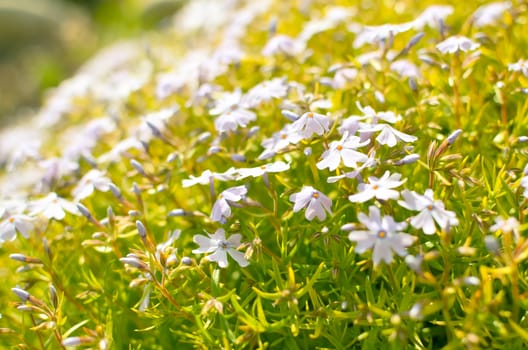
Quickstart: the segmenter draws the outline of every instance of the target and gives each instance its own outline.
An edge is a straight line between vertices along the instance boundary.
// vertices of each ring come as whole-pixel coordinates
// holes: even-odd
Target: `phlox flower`
[[[210,184],[215,179],[222,181],[227,181],[235,179],[235,168],[231,168],[223,173],[219,173],[213,172],[208,169],[203,171],[201,175],[197,177],[190,175],[190,178],[182,180],[182,187],[190,187],[199,184],[206,185]]]
[[[414,28],[420,30],[427,26],[434,28],[440,27],[441,23],[445,22],[445,18],[453,13],[454,11],[453,7],[449,5],[432,5],[427,8],[411,22],[413,27]]]
[[[85,174],[81,179],[75,188],[73,189],[72,194],[77,202],[78,201],[88,197],[93,193],[95,189],[103,192],[107,192],[110,188],[109,187],[111,180],[106,176],[104,172],[96,169],[92,169]]]
[[[417,137],[402,132],[397,130],[391,126],[387,124],[375,124],[377,125],[363,126],[359,131],[361,135],[365,134],[370,135],[373,133],[380,131],[376,139],[379,144],[386,145],[390,147],[397,145],[398,141],[409,142],[415,142],[417,139]]]
[[[508,64],[508,69],[509,71],[520,72],[525,76],[528,77],[528,60],[520,59],[520,60],[514,63]]]
[[[391,175],[389,171],[386,171],[382,177],[378,179],[377,177],[372,176],[368,178],[369,182],[367,183],[362,183],[358,185],[359,192],[348,197],[351,202],[357,202],[362,203],[374,198],[381,200],[397,199],[399,196],[399,192],[393,189],[402,185],[406,180],[400,181],[401,174],[396,173]]]
[[[272,37],[266,44],[261,53],[265,56],[272,56],[281,54],[288,56],[294,56],[301,52],[303,48],[302,43],[289,36],[280,34]]]
[[[62,220],[65,216],[65,211],[75,215],[79,215],[80,214],[75,204],[65,199],[58,196],[55,192],[50,192],[47,196],[40,199],[34,201],[30,203],[29,209],[31,209],[30,216],[41,214],[45,217],[49,219]]]
[[[332,215],[331,207],[333,202],[325,195],[311,186],[304,186],[300,192],[292,194],[289,198],[290,202],[294,202],[293,212],[297,212],[306,207],[305,218],[310,221],[316,216],[322,222],[326,217],[326,212]]]
[[[218,115],[214,123],[216,129],[220,132],[234,131],[239,127],[245,127],[252,121],[256,120],[256,114],[248,109],[243,100],[243,96],[240,90],[236,90],[231,93],[223,93],[215,102],[215,106],[209,111],[211,115]]]
[[[520,224],[517,219],[513,217],[509,217],[506,219],[498,215],[495,219],[495,224],[490,227],[490,231],[492,232],[503,231],[501,232],[513,233],[517,238],[519,235]]]
[[[366,154],[356,151],[357,148],[367,145],[371,140],[368,140],[361,142],[360,138],[356,136],[348,136],[347,131],[345,133],[340,141],[332,141],[329,146],[329,149],[324,152],[322,156],[323,159],[316,164],[318,169],[323,169],[327,168],[331,171],[334,171],[342,162],[346,167],[357,168],[357,162],[365,162],[369,159]]]
[[[431,189],[427,189],[423,195],[420,195],[413,191],[404,190],[401,194],[404,199],[397,202],[402,206],[407,209],[420,212],[419,214],[411,218],[410,223],[414,228],[422,229],[424,233],[430,235],[436,232],[435,222],[444,230],[445,230],[452,226],[458,225],[458,220],[454,212],[446,210],[443,202],[438,200],[434,201],[433,192]]]
[[[238,186],[236,187],[228,188],[219,194],[215,203],[214,203],[211,215],[212,220],[218,222],[225,223],[227,218],[231,217],[231,207],[232,203],[241,201],[247,193],[247,188],[244,186]]]
[[[263,103],[271,101],[273,99],[280,99],[284,98],[287,94],[288,90],[288,86],[285,79],[281,78],[275,78],[270,80],[262,82],[250,89],[246,95],[246,103],[251,107],[256,107]]]
[[[351,241],[356,242],[355,253],[362,254],[367,250],[372,248],[372,258],[375,268],[382,260],[388,264],[392,262],[393,258],[393,251],[400,256],[407,256],[406,248],[414,243],[417,237],[401,232],[407,227],[407,223],[403,222],[399,223],[394,221],[393,217],[389,216],[381,216],[379,208],[370,205],[369,210],[369,216],[363,213],[358,213],[358,219],[368,230],[351,231],[348,237]]]
[[[237,175],[237,180],[241,180],[251,176],[252,177],[258,177],[262,176],[267,173],[283,172],[290,169],[290,165],[282,161],[278,161],[273,163],[269,163],[258,167],[250,168],[243,168],[237,169],[238,177]]]
[[[444,54],[448,53],[453,54],[462,51],[464,52],[473,51],[480,47],[480,44],[476,43],[470,39],[464,36],[460,35],[455,35],[446,39],[440,43],[435,46],[440,52]]]
[[[354,48],[358,48],[366,44],[376,44],[387,43],[393,39],[395,35],[410,30],[412,27],[411,23],[405,23],[403,24],[385,24],[377,26],[367,26],[359,33],[355,39],[353,44]]]
[[[380,161],[376,158],[376,154],[375,151],[371,151],[368,156],[368,158],[363,164],[352,171],[343,173],[343,174],[335,176],[331,176],[327,178],[327,182],[330,183],[334,183],[342,179],[347,178],[356,178],[361,175],[361,171],[367,168],[372,168],[376,166],[379,162]]]
[[[208,234],[208,237],[203,235],[198,234],[193,237],[193,241],[199,245],[199,247],[191,252],[195,254],[214,253],[205,257],[205,259],[213,262],[217,262],[221,268],[226,268],[228,265],[227,253],[242,267],[247,267],[249,263],[244,256],[245,255],[237,250],[241,244],[241,234],[234,234],[226,239],[225,232],[224,230],[220,228],[213,234]]]
[[[279,131],[274,133],[271,138],[264,139],[261,144],[265,149],[257,159],[262,160],[268,159],[285,149],[291,144],[296,144],[300,142],[303,137],[295,130],[293,128],[292,124],[287,124]]]
[[[311,137],[314,133],[318,135],[323,135],[324,133],[329,131],[330,119],[326,116],[318,113],[312,112],[306,112],[300,117],[292,124],[292,130],[298,132],[303,138],[307,138]]]
[[[26,215],[20,214],[15,214],[13,215],[7,215],[4,219],[0,221],[0,244],[7,241],[13,241],[16,237],[16,233],[18,232],[28,239],[29,233],[33,228],[33,223],[32,225],[33,218]]]
[[[493,24],[499,20],[503,15],[507,11],[511,8],[511,4],[508,0],[504,2],[495,2],[487,4],[481,6],[476,10],[472,16],[473,25],[476,27],[481,27]]]

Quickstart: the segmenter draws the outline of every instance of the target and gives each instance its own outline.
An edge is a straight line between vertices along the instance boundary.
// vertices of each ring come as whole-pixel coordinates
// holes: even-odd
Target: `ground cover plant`
[[[0,133],[2,168],[0,214],[1,263],[0,342],[4,348],[53,349],[73,347],[100,349],[254,349],[393,349],[526,348],[528,341],[526,205],[528,195],[527,118],[528,100],[527,5],[523,2],[417,3],[409,1],[344,2],[308,1],[290,3],[270,0],[249,3],[192,1],[176,17],[172,28],[106,49],[53,93],[31,123],[13,127]]]

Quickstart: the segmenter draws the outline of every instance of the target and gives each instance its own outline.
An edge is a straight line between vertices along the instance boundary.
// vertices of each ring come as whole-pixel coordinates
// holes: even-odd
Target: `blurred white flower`
[[[241,90],[235,90],[234,92],[221,94],[215,101],[215,106],[209,111],[211,115],[218,115],[214,124],[216,129],[220,132],[234,131],[239,127],[245,127],[252,121],[256,120],[256,114],[248,109],[246,104],[243,100],[243,96]]]
[[[293,194],[289,197],[289,201],[294,202],[293,212],[297,212],[306,207],[305,217],[310,221],[316,216],[322,222],[326,217],[326,212],[332,215],[331,207],[333,202],[325,195],[311,186],[304,186],[300,192]]]
[[[500,231],[506,233],[512,233],[516,241],[518,240],[520,233],[520,224],[517,219],[513,217],[509,217],[506,219],[498,215],[495,219],[495,224],[490,227],[490,232],[495,232]]]
[[[225,223],[227,218],[231,217],[231,207],[232,203],[241,201],[247,193],[247,188],[244,186],[238,186],[236,187],[228,188],[219,194],[216,201],[213,206],[211,216],[212,220],[218,222]]]
[[[49,219],[62,220],[65,216],[65,211],[76,215],[80,214],[75,204],[63,198],[57,196],[56,192],[51,192],[46,196],[40,199],[31,202],[29,206],[30,212],[30,216],[41,214],[45,217]]]
[[[96,169],[92,169],[85,174],[79,181],[77,185],[72,192],[75,202],[91,196],[95,189],[103,192],[107,192],[110,188],[109,187],[111,181],[107,176],[106,178],[105,172]]]
[[[263,140],[261,144],[265,149],[257,159],[262,160],[268,159],[272,157],[281,151],[285,149],[291,144],[296,144],[304,138],[294,129],[292,124],[287,124],[279,131],[274,133],[271,138]]]
[[[445,230],[452,226],[458,225],[458,220],[454,212],[445,210],[445,207],[443,202],[439,200],[435,201],[433,195],[433,191],[428,188],[422,196],[413,191],[405,190],[401,192],[401,193],[404,200],[397,201],[401,206],[407,209],[420,212],[419,214],[411,218],[410,223],[414,228],[422,229],[424,233],[430,235],[435,233],[436,231],[435,221],[444,230]]]
[[[195,254],[214,253],[205,257],[205,259],[213,262],[217,262],[221,268],[226,268],[228,265],[227,253],[242,267],[247,267],[249,263],[244,256],[245,255],[237,250],[241,244],[241,234],[233,234],[227,240],[226,238],[224,230],[220,228],[213,234],[208,234],[209,237],[198,234],[193,237],[193,241],[199,245],[199,247],[191,252]]]
[[[369,206],[369,216],[363,213],[358,213],[358,219],[369,231],[354,231],[350,232],[348,237],[351,241],[356,242],[355,252],[362,255],[367,249],[373,249],[372,258],[375,268],[382,260],[389,264],[393,261],[393,251],[400,256],[407,256],[406,248],[414,243],[417,237],[401,232],[407,227],[407,223],[403,222],[399,223],[394,221],[393,217],[389,216],[385,216],[381,217],[380,210],[374,206]]]
[[[368,26],[364,27],[361,31],[356,37],[353,44],[354,48],[358,48],[366,44],[384,44],[384,45],[393,40],[394,36],[400,33],[408,31],[412,28],[412,23],[404,23],[402,24],[385,24],[377,26]]]
[[[348,197],[351,202],[357,202],[362,203],[374,198],[381,200],[397,199],[399,196],[399,192],[393,189],[402,185],[406,180],[400,181],[401,174],[396,173],[391,175],[389,171],[386,171],[382,177],[378,179],[377,177],[372,176],[368,178],[369,183],[362,183],[358,185],[359,192]]]
[[[203,171],[201,175],[197,177],[190,175],[190,178],[182,180],[182,187],[189,187],[193,186],[197,184],[207,185],[211,183],[215,179],[222,181],[227,181],[235,179],[236,171],[233,167],[223,173],[219,173],[213,172],[208,169]]]
[[[413,27],[418,30],[420,30],[427,26],[434,28],[440,27],[441,23],[445,22],[445,18],[453,13],[454,10],[452,6],[448,5],[432,5],[427,8],[411,22]]]
[[[294,56],[300,53],[304,49],[304,45],[299,41],[289,36],[280,34],[272,37],[266,44],[261,53],[265,56],[270,56],[279,55]]]
[[[29,235],[29,231],[33,229],[33,223],[32,225],[33,218],[26,215],[20,214],[15,214],[13,215],[8,215],[4,219],[0,221],[0,244],[7,241],[13,241],[16,237],[16,233],[18,232],[28,239]]]
[[[462,51],[464,52],[473,51],[479,48],[480,44],[476,43],[470,39],[464,36],[460,35],[455,35],[446,39],[440,43],[435,46],[440,52],[445,54],[448,53],[453,54]]]
[[[356,136],[348,136],[348,132],[345,133],[340,141],[332,141],[329,146],[329,149],[324,152],[322,156],[323,159],[316,164],[318,169],[323,169],[327,168],[331,171],[336,170],[342,162],[347,167],[356,168],[358,162],[364,163],[368,160],[368,156],[366,154],[356,151],[357,148],[367,145],[371,140],[368,140],[361,142],[360,138]]]
[[[520,60],[514,63],[508,64],[508,69],[509,71],[520,72],[525,76],[528,77],[528,60],[520,59]]]
[[[476,27],[482,27],[488,25],[494,24],[502,17],[504,13],[511,8],[511,3],[508,1],[504,2],[495,2],[486,4],[481,6],[476,10],[472,16],[473,25]]]
[[[280,99],[284,98],[287,94],[288,90],[288,86],[285,78],[275,78],[260,83],[251,88],[246,95],[245,100],[249,107],[256,107],[263,103],[271,101],[273,99]]]
[[[292,124],[292,130],[298,132],[302,137],[307,138],[311,137],[314,133],[318,135],[323,135],[324,133],[329,131],[330,119],[326,116],[318,113],[312,112],[306,112],[300,117]]]

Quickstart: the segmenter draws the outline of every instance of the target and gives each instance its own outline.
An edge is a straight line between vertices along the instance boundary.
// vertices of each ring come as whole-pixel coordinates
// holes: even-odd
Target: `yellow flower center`
[[[11,217],[7,220],[11,223],[12,223],[16,220],[12,217]]]
[[[319,193],[315,192],[312,194],[312,197],[317,199],[318,197],[319,199]]]
[[[310,113],[307,114],[308,119],[309,118],[313,118],[314,116],[314,114],[310,112]]]
[[[387,234],[385,231],[381,230],[378,232],[378,238],[384,238],[388,235]]]
[[[375,190],[379,189],[379,186],[376,184],[375,183],[372,187],[373,190]]]
[[[430,212],[431,211],[433,210],[433,205],[428,205],[427,208]]]
[[[343,149],[342,145],[338,145],[337,148],[338,151],[341,151]]]

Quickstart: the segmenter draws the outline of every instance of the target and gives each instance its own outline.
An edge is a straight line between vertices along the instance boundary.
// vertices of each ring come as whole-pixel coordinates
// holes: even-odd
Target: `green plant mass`
[[[527,209],[528,201],[528,72],[527,3],[522,1],[436,4],[403,0],[379,1],[189,1],[160,28],[104,49],[53,91],[32,118],[0,132],[0,277],[0,348],[32,349],[524,349],[528,347]]]

